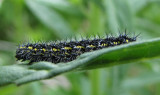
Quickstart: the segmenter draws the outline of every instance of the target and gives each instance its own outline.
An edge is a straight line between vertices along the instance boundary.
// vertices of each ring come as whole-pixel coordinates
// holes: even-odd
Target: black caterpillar
[[[24,61],[28,60],[30,61],[29,64],[32,64],[33,62],[46,61],[54,63],[67,62],[74,60],[80,55],[84,53],[84,52],[88,52],[101,49],[104,48],[111,47],[127,43],[131,42],[136,41],[138,35],[133,37],[129,37],[126,33],[122,34],[121,34],[117,37],[110,36],[109,38],[107,35],[107,37],[103,39],[101,38],[95,38],[92,40],[87,39],[87,40],[82,39],[81,41],[76,41],[78,40],[67,42],[62,42],[56,43],[58,42],[42,43],[30,43],[21,45],[17,48],[16,55],[17,60],[21,60]]]

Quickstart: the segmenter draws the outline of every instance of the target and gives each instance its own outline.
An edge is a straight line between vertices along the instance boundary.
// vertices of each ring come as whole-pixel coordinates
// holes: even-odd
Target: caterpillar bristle
[[[18,60],[24,61],[29,60],[29,64],[31,64],[35,62],[44,61],[53,62],[51,63],[69,62],[76,59],[78,56],[86,52],[90,52],[92,51],[115,46],[128,43],[135,41],[140,34],[137,35],[132,37],[129,37],[129,33],[128,35],[126,29],[124,33],[120,33],[119,31],[119,36],[115,37],[111,34],[110,36],[107,34],[104,35],[107,36],[103,38],[98,35],[93,35],[92,40],[90,37],[86,37],[86,39],[81,36],[81,40],[79,42],[75,36],[75,38],[70,40],[66,39],[62,41],[63,40],[57,41],[48,41],[50,42],[39,41],[35,43],[30,43],[20,44],[17,49],[16,52],[16,56],[15,56],[17,59]]]

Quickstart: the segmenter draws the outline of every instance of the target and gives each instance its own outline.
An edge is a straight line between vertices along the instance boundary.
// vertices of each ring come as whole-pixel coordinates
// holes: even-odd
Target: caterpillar
[[[126,32],[123,34],[119,34],[119,36],[118,37],[108,36],[104,38],[95,38],[91,40],[89,39],[83,39],[79,41],[76,40],[72,41],[72,40],[68,42],[51,42],[45,43],[47,42],[37,43],[30,43],[19,45],[16,51],[16,56],[15,56],[17,59],[18,60],[24,61],[29,60],[29,64],[31,64],[35,62],[44,61],[46,61],[51,62],[57,64],[55,63],[65,62],[69,62],[76,59],[78,56],[86,52],[89,52],[101,49],[115,46],[132,42],[136,40],[138,36],[129,37],[128,34],[127,35]]]

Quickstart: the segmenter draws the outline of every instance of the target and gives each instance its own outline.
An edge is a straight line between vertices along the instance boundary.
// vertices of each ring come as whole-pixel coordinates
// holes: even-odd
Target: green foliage
[[[159,58],[159,54],[160,43],[159,39],[160,31],[159,33],[160,17],[159,10],[160,8],[159,1],[153,0],[122,0],[124,1],[116,0],[1,0],[0,3],[0,65],[0,95],[18,95],[16,94],[25,95],[54,95],[52,94],[61,95],[121,95],[147,95],[160,94],[159,90],[160,86],[159,81],[160,62]],[[114,35],[118,34],[118,30],[122,31],[126,28],[131,35],[141,33],[140,37],[138,38],[138,42],[128,44],[120,46],[96,51],[83,54],[75,61],[64,64],[58,64],[58,65],[46,62],[40,62],[33,65],[18,64],[14,57],[15,53],[15,46],[22,42],[45,40],[43,41],[58,40],[62,40],[80,35],[88,36],[98,34],[103,37],[104,31]],[[18,85],[28,82],[44,79],[49,79],[49,80],[35,82],[17,87],[14,85],[6,85],[9,84],[15,83]],[[50,78],[52,77],[68,71],[71,73],[61,74],[63,82],[60,79],[54,80],[59,77]],[[62,85],[54,84],[57,80],[59,84],[62,83]],[[65,87],[67,82],[69,86]],[[102,69],[96,69],[98,68],[104,68]],[[48,83],[47,81],[52,81]]]

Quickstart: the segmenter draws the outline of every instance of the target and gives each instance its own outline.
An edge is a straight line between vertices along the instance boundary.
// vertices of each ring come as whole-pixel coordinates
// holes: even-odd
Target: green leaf
[[[15,80],[30,74],[36,71],[32,70],[29,70],[24,67],[22,67],[18,65],[19,66],[13,65],[11,66],[1,66],[0,69],[0,85],[3,85],[13,83],[14,81]]]
[[[39,2],[43,4],[47,4],[45,5],[52,7],[57,10],[61,12],[65,13],[71,16],[82,17],[83,15],[81,11],[75,6],[71,5],[68,1],[64,0],[40,0]]]
[[[127,89],[131,89],[144,86],[147,85],[159,82],[160,78],[160,73],[156,72],[152,73],[154,72],[150,73],[148,73],[148,72],[144,74],[136,77],[137,78],[134,78],[130,79],[132,78],[124,80],[122,86],[122,88]]]
[[[53,30],[54,30],[54,32],[58,35],[56,36],[60,36],[60,38],[66,38],[67,36],[71,36],[72,32],[72,29],[71,28],[65,19],[57,12],[53,9],[37,0],[26,0],[26,3],[28,7],[33,13],[36,17],[40,19],[41,22],[49,28]]]
[[[160,49],[159,51],[160,45],[160,38],[156,38],[158,39],[147,40],[149,41],[135,42],[131,43],[114,47],[107,48],[91,52],[85,53],[80,56],[75,60],[67,63],[63,63],[55,64],[47,62],[41,62],[35,63],[32,65],[28,65],[20,64],[8,66],[1,66],[0,69],[0,85],[4,85],[14,83],[18,85],[38,80],[50,78],[60,74],[63,73],[75,70],[76,71],[93,69],[102,68],[117,65],[128,63],[138,62],[142,60],[149,60],[153,58],[158,57],[160,56]]]

